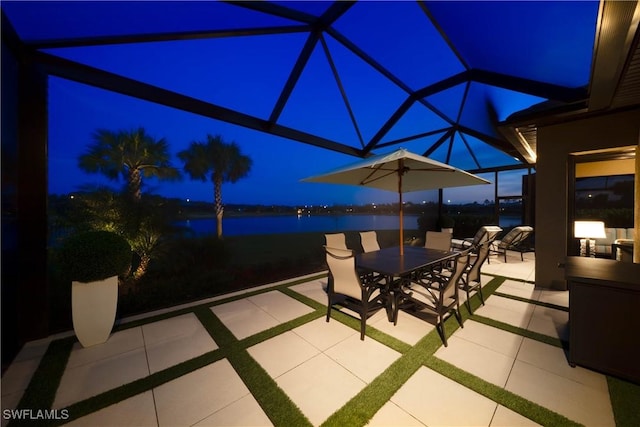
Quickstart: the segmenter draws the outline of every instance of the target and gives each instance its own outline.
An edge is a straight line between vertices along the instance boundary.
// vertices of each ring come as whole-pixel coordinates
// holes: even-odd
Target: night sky
[[[224,203],[306,205],[389,203],[397,201],[396,193],[338,185],[303,183],[299,180],[354,162],[357,158],[244,128],[51,76],[49,80],[49,193],[65,194],[103,183],[118,189],[124,182],[111,182],[100,176],[84,174],[77,168],[78,157],[85,151],[96,129],[127,130],[144,127],[149,135],[168,140],[175,167],[183,169],[176,155],[193,141],[204,141],[207,134],[221,134],[226,141],[235,141],[254,162],[249,176],[223,188]],[[267,119],[309,33],[286,34],[50,49],[44,51],[262,118]],[[575,87],[588,84],[598,2],[429,2],[429,6],[464,59],[472,66]],[[414,2],[357,2],[334,27],[416,90],[464,69]],[[21,37],[37,39],[116,32],[178,31],[180,3],[163,3],[163,8],[153,7],[159,3],[87,2],[77,14],[70,3],[66,10],[45,1],[33,9],[24,2],[2,4]],[[322,46],[318,43],[277,123],[355,146],[360,145]],[[369,140],[408,95],[330,37],[324,36],[365,143]],[[461,115],[461,123],[492,133],[485,106],[492,104],[498,121],[544,100],[537,97],[475,83],[470,86],[467,105]],[[219,28],[259,24],[266,19],[256,12],[222,3],[192,3],[204,12],[188,14],[189,28]],[[212,201],[213,190],[211,182],[192,181],[186,174],[182,182],[166,183],[151,179],[144,182],[143,192],[184,199]],[[416,103],[386,136],[389,141],[443,126],[442,118]],[[445,189],[445,200],[454,203],[493,200],[493,185]],[[459,114],[458,105],[465,93],[463,84],[426,99],[451,118]],[[513,159],[469,137],[482,167],[513,163]],[[378,155],[401,147],[422,154],[441,135],[435,135],[376,150]],[[519,195],[522,171],[501,174],[499,196]],[[452,164],[466,170],[474,167],[458,137],[454,145]],[[406,193],[404,200],[416,203],[437,199],[437,191]],[[320,13],[327,5],[319,2],[301,6]],[[442,162],[446,153],[446,144],[431,156]],[[528,26],[514,17],[529,15]],[[284,25],[281,18],[263,24]],[[136,14],[146,17],[137,27]],[[570,16],[573,25],[561,25]],[[482,177],[493,182],[493,173]],[[388,19],[391,12],[399,19]]]

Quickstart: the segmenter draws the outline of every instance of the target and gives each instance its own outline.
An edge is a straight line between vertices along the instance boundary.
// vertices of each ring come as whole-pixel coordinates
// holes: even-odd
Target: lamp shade
[[[605,225],[603,221],[575,221],[574,226],[574,238],[587,238],[591,239],[600,238],[606,238],[605,229]]]

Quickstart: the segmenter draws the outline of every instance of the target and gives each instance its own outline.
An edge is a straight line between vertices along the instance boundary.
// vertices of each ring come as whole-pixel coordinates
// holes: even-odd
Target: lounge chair
[[[378,310],[385,307],[386,296],[382,292],[378,282],[363,280],[356,270],[354,252],[348,249],[332,248],[325,246],[326,258],[329,269],[329,283],[327,291],[328,301],[326,319],[329,323],[331,311],[335,305],[343,306],[358,313],[361,319],[360,338],[364,340],[366,324],[366,320]]]
[[[487,241],[493,241],[502,230],[502,228],[495,226],[481,226],[478,230],[474,236],[470,238],[460,239],[452,239],[452,248],[462,250],[471,248],[476,247],[483,243]]]
[[[524,260],[523,253],[528,251],[531,249],[524,244],[527,239],[533,232],[533,228],[529,226],[518,226],[515,227],[499,240],[494,240],[491,246],[491,252],[504,255],[505,264],[507,261],[507,250],[517,251],[520,252],[522,262]]]

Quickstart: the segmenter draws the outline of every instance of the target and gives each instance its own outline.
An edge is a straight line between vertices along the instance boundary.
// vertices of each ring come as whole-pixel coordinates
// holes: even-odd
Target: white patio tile
[[[152,392],[148,391],[132,397],[75,420],[64,425],[71,427],[96,426],[107,427],[149,427],[158,425],[156,415],[156,411]]]
[[[355,335],[359,336],[359,332],[349,327],[334,319],[327,322],[325,317],[322,317],[293,329],[293,332],[300,336],[312,345],[321,351],[324,351],[351,336]]]
[[[487,317],[518,327],[526,329],[532,316],[535,306],[531,304],[494,295],[492,295],[487,300],[485,304],[476,310],[475,314]]]
[[[39,341],[27,342],[15,357],[11,364],[3,374],[0,384],[2,400],[2,409],[13,408],[12,405],[6,406],[12,399],[7,396],[12,395],[17,396],[17,400],[19,400],[23,392],[27,387],[35,371],[39,365],[42,357],[45,353],[50,343],[49,340],[37,340]],[[7,402],[3,401],[7,398]]]
[[[312,308],[278,291],[271,291],[249,297],[248,299],[261,309],[276,319],[280,323],[284,323],[314,311]]]
[[[255,426],[271,426],[273,425],[258,403],[253,396],[249,394],[234,402],[194,425],[198,427],[212,426],[238,427]]]
[[[569,291],[565,291],[551,290],[543,289],[540,296],[539,301],[557,305],[565,307],[569,307]]]
[[[524,362],[517,360],[507,383],[506,389],[512,392],[586,426],[615,426],[609,394],[545,370]]]
[[[396,427],[400,426],[407,427],[414,427],[425,426],[422,423],[392,402],[387,402],[374,416],[366,426],[379,427]]]
[[[17,393],[21,394],[27,387],[40,363],[40,358],[36,359],[30,359],[18,361],[14,361],[9,367],[2,377],[1,386],[2,401],[6,396]],[[4,402],[2,408],[5,409]]]
[[[212,311],[233,334],[238,339],[242,339],[276,326],[280,323],[275,318],[258,307],[246,298],[239,300],[211,307]]]
[[[602,374],[584,368],[578,367],[573,368],[569,365],[565,351],[561,348],[530,339],[525,338],[520,351],[517,356],[517,360],[524,362],[595,389],[608,393],[608,386],[606,376]]]
[[[411,345],[415,344],[426,335],[432,331],[435,327],[434,325],[409,314],[401,310],[398,314],[398,319],[396,325],[388,321],[386,311],[382,309],[368,320],[367,324],[401,341]]]
[[[276,379],[277,383],[298,407],[314,426],[318,426],[334,412],[341,407],[365,387],[365,383],[339,364],[324,354],[320,354]]]
[[[288,288],[298,293],[316,301],[326,306],[328,302],[326,289],[327,285],[327,277],[295,285]]]
[[[434,355],[439,358],[484,380],[501,387],[505,385],[515,359],[475,343],[459,338],[454,335],[448,339],[448,347],[441,346]]]
[[[430,426],[488,426],[496,409],[497,404],[489,399],[425,367],[421,367],[396,393],[390,400],[424,424]]]
[[[155,399],[159,426],[193,425],[203,420],[211,415],[250,394],[247,388],[226,358],[211,364],[157,387],[153,391]]]
[[[3,414],[5,410],[10,409],[16,409],[22,397],[24,390],[20,390],[12,393],[3,394],[0,400],[0,408]],[[12,420],[9,418],[5,418],[3,415],[0,419],[0,426],[5,427]]]
[[[491,255],[490,259],[490,263],[485,263],[482,268],[483,273],[486,273],[516,279],[531,281],[535,281],[535,254],[531,253],[524,253],[524,261],[521,261],[519,252],[507,252],[507,263],[504,262],[504,257],[502,256]]]
[[[490,425],[492,427],[532,427],[539,426],[539,424],[499,404]]]
[[[549,336],[567,341],[569,340],[568,332],[568,312],[560,310],[549,308],[542,306],[536,306],[534,310],[533,315],[527,329]]]
[[[249,353],[267,372],[272,378],[276,378],[320,353],[319,350],[294,332],[289,331],[248,348]]]
[[[365,340],[360,340],[359,334],[351,336],[345,340],[328,349],[325,353],[327,355],[354,374],[367,383],[369,383],[380,374],[402,355],[394,350],[389,348],[377,341],[365,337]]]
[[[147,351],[150,373],[154,373],[219,348],[193,312],[182,315],[144,325],[142,329]]]
[[[100,360],[105,359],[132,351],[144,347],[144,342],[141,329],[140,327],[136,327],[112,333],[108,340],[104,343],[85,348],[80,343],[76,342],[73,347],[67,365],[67,369],[73,368],[87,364],[94,363]]]
[[[71,368],[66,368],[57,391],[53,405],[53,409],[64,407],[77,402],[146,376],[149,374],[146,355],[143,347],[128,352],[97,360],[91,363],[87,363]]]
[[[524,337],[509,332],[468,319],[464,324],[464,328],[460,328],[456,330],[453,336],[479,345],[487,348],[514,359],[518,353]]]
[[[534,284],[518,281],[510,280],[506,280],[498,287],[497,291],[506,294],[528,299],[530,300],[537,301],[540,296],[540,290],[536,290]]]

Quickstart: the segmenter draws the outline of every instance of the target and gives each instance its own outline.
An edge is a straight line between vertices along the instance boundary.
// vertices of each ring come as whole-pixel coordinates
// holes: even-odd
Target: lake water
[[[383,230],[399,228],[398,216],[394,215],[361,215],[325,216],[321,215],[311,216],[281,215],[275,216],[264,216],[223,218],[223,233],[227,236],[237,236],[244,235],[290,233],[315,232],[324,232],[328,233],[350,231]],[[177,222],[176,225],[189,229],[196,235],[216,234],[216,224],[215,219],[194,219]],[[418,229],[417,219],[419,215],[404,215],[405,229]],[[508,227],[520,224],[520,217],[501,217],[500,227]]]

